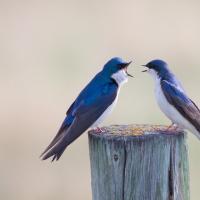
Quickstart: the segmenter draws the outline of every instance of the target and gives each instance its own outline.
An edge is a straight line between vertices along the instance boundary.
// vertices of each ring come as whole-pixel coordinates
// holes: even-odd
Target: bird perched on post
[[[160,108],[168,118],[172,121],[172,125],[170,127],[174,125],[182,129],[186,129],[190,131],[194,134],[200,139],[200,111],[196,104],[188,97],[186,93],[181,84],[175,76],[170,70],[167,63],[161,60],[154,60],[143,66],[148,69],[142,72],[147,72],[152,75],[155,81],[155,94],[157,102]]]
[[[128,76],[133,77],[127,71],[127,67],[132,62],[126,62],[117,57],[113,58],[106,63],[103,68],[89,83],[81,92],[76,99],[72,104],[68,110],[65,118],[56,136],[45,150],[41,155],[43,160],[47,159],[53,156],[52,160],[58,160],[68,145],[69,145],[85,131],[89,128],[97,128],[98,131],[102,131],[98,126],[113,109],[117,101],[120,88],[124,83],[128,81]]]

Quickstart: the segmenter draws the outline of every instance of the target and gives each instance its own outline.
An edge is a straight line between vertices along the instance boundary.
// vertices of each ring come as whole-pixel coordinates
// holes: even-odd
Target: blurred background
[[[36,0],[22,1],[0,0],[0,111],[0,199],[11,200],[60,200],[73,199],[80,200],[84,199],[91,200],[90,173],[87,133],[82,136],[68,148],[58,162],[40,161],[39,156],[55,135],[65,115],[67,109],[80,91],[87,83],[102,67],[107,60],[114,56],[119,56],[128,61],[134,60],[128,71],[136,77],[122,88],[118,104],[112,115],[105,121],[103,125],[116,124],[145,123],[156,124],[170,124],[169,120],[162,114],[156,104],[153,91],[154,87],[153,81],[150,76],[141,72],[140,64],[145,64],[152,59],[159,58],[166,60],[182,82],[190,97],[200,106],[199,78],[200,68],[200,12],[200,1],[196,0],[161,1],[157,0],[132,0],[122,1],[110,0],[92,1],[64,0],[54,1]],[[200,193],[199,187],[200,183],[200,143],[192,134],[188,134],[190,164],[191,200],[199,199]]]

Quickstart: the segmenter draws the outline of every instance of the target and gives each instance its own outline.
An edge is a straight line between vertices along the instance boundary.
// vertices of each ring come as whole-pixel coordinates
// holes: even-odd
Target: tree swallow
[[[116,104],[118,97],[119,91],[121,86],[128,81],[128,76],[133,77],[127,71],[127,67],[132,62],[126,62],[117,57],[113,58],[106,63],[103,68],[89,83],[81,92],[76,99],[69,108],[66,114],[66,116],[56,136],[42,154],[42,159],[45,160],[53,156],[52,161],[58,160],[68,145],[69,145],[76,139],[85,131],[89,128],[96,128],[99,130],[98,126],[111,112]]]
[[[161,60],[154,60],[143,66],[144,66],[148,69],[142,72],[147,72],[152,75],[155,81],[155,94],[157,102],[160,108],[168,118],[172,121],[172,125],[176,125],[178,127],[182,129],[186,129],[190,131],[194,134],[200,139],[200,111],[196,104],[188,97],[186,93],[181,84],[175,76],[170,70],[167,63]]]

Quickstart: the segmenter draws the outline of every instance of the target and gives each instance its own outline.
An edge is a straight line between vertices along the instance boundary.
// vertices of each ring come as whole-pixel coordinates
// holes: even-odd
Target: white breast
[[[166,98],[167,97],[165,97],[160,85],[160,80],[156,80],[155,93],[156,99],[158,104],[160,108],[167,117],[174,123],[178,124],[178,122],[182,121],[182,116],[178,116],[180,115],[176,109],[170,104],[168,102]]]
[[[125,71],[126,70],[121,69],[123,70],[120,70],[112,75],[112,78],[115,79],[115,80],[120,88],[124,83],[128,82],[128,76]]]
[[[112,77],[117,83],[119,87],[117,94],[117,95],[114,101],[103,113],[91,127],[91,128],[95,128],[99,126],[105,119],[108,115],[110,115],[116,105],[118,98],[119,92],[122,85],[128,81],[128,77],[124,70],[121,70],[117,72],[112,75]]]
[[[192,124],[181,115],[175,107],[168,103],[168,102],[164,94],[160,85],[160,79],[157,78],[156,81],[155,90],[155,94],[157,102],[160,108],[163,112],[173,123],[178,125],[181,128],[190,130],[193,133],[198,137],[199,137],[199,133],[198,132]]]
[[[116,97],[112,104],[106,109],[103,113],[91,127],[92,128],[97,128],[105,119],[108,115],[110,115],[116,105],[118,99],[119,89]]]

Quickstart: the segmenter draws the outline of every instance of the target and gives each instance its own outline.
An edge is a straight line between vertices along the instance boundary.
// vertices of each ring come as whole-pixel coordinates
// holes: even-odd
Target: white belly
[[[118,95],[120,91],[121,86],[125,83],[128,82],[128,77],[124,70],[121,70],[117,72],[112,75],[112,78],[117,82],[119,89],[118,87],[117,95],[114,101],[103,113],[97,120],[98,121],[94,122],[90,128],[95,128],[99,126],[105,119],[108,115],[110,115],[116,105],[118,99]]]
[[[157,102],[159,106],[162,111],[173,123],[178,125],[181,128],[190,130],[193,133],[199,138],[199,134],[195,127],[179,113],[175,107],[168,103],[168,102],[162,91],[160,84],[160,80],[158,80],[157,82],[156,80],[156,84],[155,93]]]
[[[90,128],[97,128],[105,119],[108,115],[110,115],[116,105],[118,98],[119,90],[118,88],[118,92],[116,97],[114,101],[103,113],[92,125]]]

